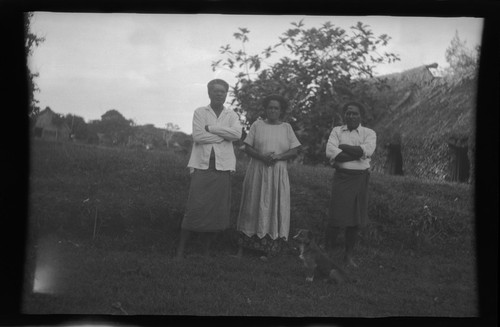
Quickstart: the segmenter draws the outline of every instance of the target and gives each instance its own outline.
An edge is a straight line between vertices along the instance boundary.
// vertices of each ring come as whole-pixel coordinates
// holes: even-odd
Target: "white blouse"
[[[339,162],[338,165],[340,168],[362,170],[370,168],[370,158],[374,152],[376,147],[376,133],[370,129],[360,125],[355,129],[350,132],[346,125],[334,127],[330,135],[326,148],[326,156],[332,161],[342,151],[337,147],[341,144],[344,144],[361,147],[363,151],[363,155],[359,160],[344,162]]]
[[[188,166],[191,170],[198,169],[206,170],[209,166],[210,152],[214,150],[216,162],[216,169],[223,171],[234,171],[236,166],[236,160],[233,147],[233,142],[241,139],[242,129],[237,113],[225,107],[217,118],[216,114],[209,105],[195,110],[193,118],[193,145]],[[207,124],[209,132],[204,129]]]

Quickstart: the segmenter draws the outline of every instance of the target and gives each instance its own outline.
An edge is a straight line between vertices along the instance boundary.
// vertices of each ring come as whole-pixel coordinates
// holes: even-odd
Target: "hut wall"
[[[475,145],[476,139],[474,133],[471,134],[473,135],[469,138],[468,147],[468,157],[470,165],[469,181],[467,182],[471,183],[476,180],[475,179],[475,159],[476,161]]]
[[[387,168],[388,160],[390,149],[390,145],[401,145],[401,134],[397,132],[393,129],[386,129],[375,130],[377,137],[377,144],[376,149],[371,159],[371,164],[372,170],[381,173],[387,173]],[[403,160],[403,171],[405,170],[404,163],[404,157]]]
[[[407,139],[402,141],[403,168],[404,166],[405,175],[431,180],[444,181],[449,179],[450,159],[450,150],[447,143],[443,141],[432,141],[416,139]]]
[[[34,128],[34,136],[49,140],[61,140],[65,141],[70,139],[70,129],[64,122],[61,126],[57,126],[53,123],[53,119],[55,115],[50,109],[45,109],[37,118]]]
[[[401,151],[404,175],[428,180],[441,181],[451,181],[452,177],[452,169],[453,151],[445,140],[433,140],[433,141],[418,139],[403,138],[401,145]],[[386,173],[387,163],[389,152],[388,142],[383,137],[377,145],[377,148],[372,158],[371,164],[373,171],[381,173]],[[473,169],[473,161],[470,161],[471,165],[470,173],[472,177]],[[468,151],[469,159],[473,153],[470,147]]]
[[[388,153],[388,149],[384,146],[377,144],[377,147],[371,159],[371,166],[373,171],[380,173],[384,173],[384,166]]]

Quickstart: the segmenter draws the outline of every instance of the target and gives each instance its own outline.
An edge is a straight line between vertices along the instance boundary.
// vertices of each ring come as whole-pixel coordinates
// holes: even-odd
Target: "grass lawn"
[[[204,257],[193,253],[183,261],[177,262],[162,251],[125,251],[94,248],[77,247],[69,243],[57,243],[54,237],[52,246],[53,264],[55,271],[52,276],[52,288],[57,293],[51,295],[34,293],[27,297],[25,307],[28,313],[89,314],[122,314],[112,305],[119,301],[127,314],[168,315],[227,315],[343,317],[420,316],[476,316],[473,284],[467,279],[475,274],[470,266],[459,267],[455,260],[443,257],[439,258],[420,257],[393,253],[381,253],[369,248],[360,248],[361,267],[349,271],[358,279],[357,283],[336,286],[318,279],[311,284],[306,282],[300,261],[296,256],[286,255],[269,262],[262,262],[256,257],[250,257],[239,260],[229,256],[227,252],[222,251],[211,257]],[[436,266],[437,259],[441,265]]]
[[[251,254],[239,260],[228,255],[236,250],[231,230],[220,234],[210,257],[200,256],[201,244],[195,236],[187,249],[187,258],[181,262],[172,259],[187,194],[189,177],[185,168],[187,159],[167,152],[143,152],[37,141],[33,144],[30,202],[30,239],[23,306],[23,312],[31,314],[91,314],[332,317],[438,316],[443,317],[473,317],[478,315],[473,230],[472,193],[469,185],[424,182],[413,179],[372,174],[370,189],[370,216],[372,223],[364,233],[357,250],[360,267],[347,270],[359,281],[351,284],[334,285],[317,278],[312,284],[306,282],[303,268],[296,252],[291,249],[273,260],[263,262]],[[292,208],[291,229],[305,227],[312,229],[320,236],[325,223],[332,169],[291,165],[290,170]],[[245,160],[240,160],[237,173],[233,176],[232,223],[234,227],[245,168]],[[32,292],[33,276],[37,277],[34,283],[38,292]]]

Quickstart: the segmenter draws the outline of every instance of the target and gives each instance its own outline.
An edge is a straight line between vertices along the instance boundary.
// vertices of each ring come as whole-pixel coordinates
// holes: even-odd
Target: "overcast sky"
[[[378,67],[377,74],[398,72],[418,66],[436,62],[442,67],[446,66],[445,51],[457,31],[470,48],[480,44],[483,20],[479,18],[438,18],[371,16],[279,16],[193,15],[58,13],[38,12],[34,15],[32,30],[36,35],[45,37],[45,41],[36,48],[29,62],[31,69],[40,74],[36,82],[41,91],[35,95],[42,110],[47,106],[57,113],[79,115],[87,121],[97,119],[108,110],[116,109],[128,119],[133,119],[138,125],[151,124],[163,128],[168,121],[178,125],[184,133],[191,134],[191,119],[195,108],[209,104],[205,83],[214,78],[222,78],[234,85],[236,80],[233,73],[223,70],[212,72],[211,62],[222,58],[219,52],[220,46],[230,44],[238,50],[240,45],[232,37],[239,27],[247,27],[250,31],[247,51],[252,54],[259,53],[265,48],[278,42],[281,34],[291,27],[290,23],[303,19],[306,28],[317,27],[328,21],[347,30],[359,21],[370,26],[375,35],[387,34],[392,38],[386,51],[398,53],[402,61]]]

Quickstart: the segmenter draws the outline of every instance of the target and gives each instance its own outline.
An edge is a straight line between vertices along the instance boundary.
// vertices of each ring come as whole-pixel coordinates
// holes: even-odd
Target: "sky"
[[[483,19],[470,17],[445,18],[429,17],[354,16],[323,16],[180,14],[69,13],[35,12],[31,27],[32,32],[46,39],[34,51],[29,60],[29,69],[40,74],[36,82],[41,92],[34,94],[41,109],[49,107],[58,114],[72,114],[83,117],[87,121],[99,119],[107,110],[116,109],[127,119],[132,119],[138,125],[151,124],[163,129],[168,122],[179,126],[181,131],[191,135],[193,110],[209,103],[206,86],[207,82],[214,78],[222,78],[232,85],[236,82],[235,73],[222,69],[212,71],[211,63],[224,57],[218,52],[221,46],[229,44],[235,49],[240,49],[240,43],[232,36],[241,26],[250,30],[249,41],[245,46],[248,53],[257,54],[269,46],[279,42],[279,36],[292,27],[291,23],[303,20],[304,28],[319,27],[327,21],[346,30],[360,21],[370,26],[375,35],[387,34],[392,38],[384,51],[397,53],[402,59],[398,62],[377,67],[376,75],[399,72],[419,66],[436,62],[441,67],[446,67],[445,52],[456,32],[470,49],[481,43]],[[226,105],[231,104],[229,96]]]

